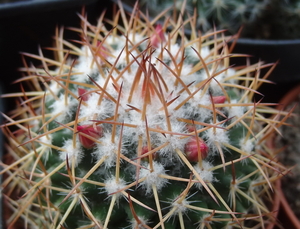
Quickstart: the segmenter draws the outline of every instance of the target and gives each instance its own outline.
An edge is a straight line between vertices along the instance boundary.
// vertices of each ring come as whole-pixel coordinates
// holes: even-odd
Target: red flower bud
[[[149,146],[143,146],[142,149],[142,153],[141,154],[143,155],[149,152],[148,147]],[[145,157],[142,157],[143,160],[148,161],[149,160],[149,156]],[[156,152],[152,153],[152,158],[155,159],[156,157]],[[152,151],[152,148],[151,149]]]
[[[81,126],[77,126],[77,131],[80,132],[79,135],[79,140],[82,145],[86,148],[90,148],[94,147],[95,143],[95,141],[87,137],[80,134],[81,133],[83,133],[92,137],[93,138],[97,139],[103,136],[103,131],[101,126],[94,126],[96,127],[89,125],[83,125]]]
[[[88,99],[90,95],[85,93],[89,92],[87,90],[82,88],[78,88],[78,94],[80,98],[84,101],[88,101]]]
[[[191,162],[197,162],[198,160],[198,153],[201,153],[201,158],[203,159],[207,157],[208,153],[208,147],[204,141],[201,138],[197,137],[192,137],[189,142],[185,145],[185,149],[184,149],[187,159]],[[198,140],[198,144],[197,142]]]
[[[165,41],[165,38],[163,30],[161,25],[159,24],[155,27],[155,31],[150,38],[150,44],[154,47],[158,48],[161,43]]]
[[[97,50],[96,50],[98,54],[100,54],[103,58],[107,58],[108,57],[107,52],[108,54],[108,49],[103,46],[102,43],[103,42],[98,41],[97,44]]]
[[[186,126],[186,130],[189,132],[195,132],[196,128],[195,129],[195,125],[193,125],[187,124]]]
[[[225,102],[226,98],[226,96],[214,96],[213,98],[212,96],[213,103],[216,104],[221,104]]]

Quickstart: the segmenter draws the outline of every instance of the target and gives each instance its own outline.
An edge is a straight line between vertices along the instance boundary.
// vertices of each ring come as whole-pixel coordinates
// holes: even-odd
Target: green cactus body
[[[74,29],[82,36],[81,48],[63,39],[61,34],[57,32],[55,52],[58,59],[52,60],[40,55],[24,54],[42,61],[40,67],[24,67],[27,76],[20,81],[27,81],[37,91],[13,94],[8,96],[23,96],[23,101],[11,117],[5,116],[8,122],[2,126],[10,142],[8,150],[15,160],[13,164],[4,165],[3,172],[9,175],[3,183],[8,205],[13,209],[12,217],[6,221],[11,226],[22,219],[26,228],[233,228],[266,225],[272,221],[267,207],[261,198],[271,196],[272,182],[285,172],[273,159],[272,151],[264,144],[265,137],[281,122],[265,118],[262,113],[277,113],[260,102],[251,102],[258,87],[265,80],[259,77],[259,69],[270,67],[261,63],[251,66],[233,68],[229,66],[230,53],[226,44],[229,40],[218,33],[198,37],[195,29],[190,38],[186,38],[180,26],[188,23],[195,28],[192,20],[174,22],[171,18],[159,25],[134,11],[128,20],[122,8],[113,20],[108,22],[116,29],[107,30],[101,17],[97,26],[93,26],[85,21],[83,29]],[[15,201],[8,193],[13,193],[18,197]],[[9,130],[10,126],[16,127],[18,131]],[[118,25],[120,19],[124,27]]]

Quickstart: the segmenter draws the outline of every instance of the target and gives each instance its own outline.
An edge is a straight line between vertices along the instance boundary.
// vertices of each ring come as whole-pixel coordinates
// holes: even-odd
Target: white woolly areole
[[[116,136],[114,144],[111,140],[111,133],[109,133],[105,132],[103,137],[99,140],[101,140],[101,143],[97,143],[96,145],[96,149],[92,154],[96,161],[102,160],[104,156],[105,158],[105,159],[103,163],[107,169],[115,165],[116,162],[118,149],[119,140]],[[124,150],[120,149],[121,153],[123,153],[122,151]]]
[[[74,165],[76,168],[81,161],[84,155],[83,156],[83,152],[80,147],[80,143],[78,142],[76,142],[76,146],[74,149],[73,144],[73,140],[71,139],[67,139],[69,140],[66,140],[62,148],[65,150],[59,152],[60,156],[60,159],[64,161],[68,160],[68,162],[70,166],[74,163]]]
[[[60,90],[61,90],[61,87],[56,81],[52,80],[49,86],[49,92],[46,98],[48,99],[53,98],[52,92],[54,95],[58,95]]]
[[[217,144],[222,147],[224,143],[229,144],[230,140],[228,136],[228,131],[224,129],[220,128],[209,128],[204,134],[205,139],[206,137],[206,142],[208,146],[212,149],[213,153],[217,151]]]
[[[158,175],[165,175],[165,170],[163,165],[157,162],[154,162],[153,165],[153,171],[150,170],[150,166],[148,163],[147,169],[143,168],[141,168],[140,173],[140,178],[147,178],[142,182],[139,184],[146,190],[146,194],[152,193],[152,187],[153,185],[156,186],[157,190],[159,190],[167,183],[167,179],[163,178],[162,178]]]
[[[52,135],[48,134],[49,135],[45,135],[39,138],[39,142],[40,140],[43,144],[44,143],[48,145],[51,145],[52,143]]]
[[[245,107],[243,106],[228,106],[229,107],[226,107],[227,112],[228,110],[228,118],[234,117],[233,121],[234,120],[237,119],[244,115],[245,111]],[[231,100],[231,104],[236,104],[239,102],[236,100]]]
[[[241,138],[240,143],[241,150],[249,154],[251,154],[253,150],[255,145],[254,146],[254,141],[253,143],[252,139],[247,139],[246,142],[243,138],[242,140]]]
[[[211,219],[211,214],[204,214],[200,219],[199,224],[203,225],[212,224],[213,222]],[[230,224],[228,227],[226,226],[228,229],[230,228]],[[199,226],[200,229],[200,225]]]
[[[192,102],[191,107],[195,107],[198,109],[194,110],[199,114],[199,119],[200,121],[204,121],[211,118],[212,114],[212,111],[207,107],[211,107],[211,99],[208,93],[202,95],[202,90],[200,90],[195,98],[191,99]]]
[[[114,194],[115,195],[116,195],[118,199],[121,195],[121,191],[120,193],[119,191],[125,188],[126,187],[126,183],[123,179],[119,178],[117,182],[116,177],[112,176],[112,177],[108,179],[104,182],[105,184],[105,190],[108,195]]]
[[[161,149],[160,150],[160,154],[166,157],[172,163],[173,159],[179,159],[179,158],[176,152],[176,148],[183,152],[186,143],[188,142],[188,138],[182,138],[182,135],[178,134],[166,134],[164,135],[160,133],[157,133],[153,138],[153,143],[157,145],[162,145],[166,143],[168,143],[166,146]],[[186,133],[185,130],[186,127],[185,124],[174,120],[175,121],[171,121],[172,131],[172,132],[177,133]],[[162,129],[167,130],[166,123],[163,123]]]
[[[198,162],[194,167],[194,168],[198,174],[202,179],[205,183],[211,183],[216,180],[215,179],[213,175],[213,172],[209,170],[214,166],[212,164],[206,161],[202,161],[202,166],[200,169]],[[199,182],[195,184],[197,188],[202,189],[203,185]],[[197,179],[195,175],[194,178],[195,179]]]
[[[80,124],[85,124],[91,120],[101,120],[111,116],[113,111],[114,111],[114,104],[110,100],[104,99],[102,101],[100,107],[98,104],[99,98],[100,96],[96,93],[92,93],[88,98],[88,100],[84,103],[87,103],[87,106],[81,105],[80,109],[79,118],[85,120]]]
[[[57,115],[59,116],[55,119],[59,122],[63,122],[66,118],[71,116],[72,112],[72,108],[73,110],[74,108],[75,103],[77,103],[77,100],[71,98],[73,97],[69,96],[68,95],[67,101],[67,105],[65,102],[65,96],[66,95],[62,94],[58,97],[60,98],[54,102],[53,103],[53,104],[49,107],[53,109],[51,113],[52,113],[53,116]]]
[[[137,216],[139,220],[139,222],[135,219],[133,218],[131,221],[131,228],[134,229],[145,229],[147,228],[143,226],[146,225],[150,222],[149,221],[146,217],[145,219],[145,216],[138,216],[137,214]]]
[[[222,89],[220,85],[222,82],[233,83],[235,82],[229,78],[235,74],[236,72],[234,69],[230,68],[225,71],[225,72],[221,72],[224,69],[221,68],[217,71],[222,73],[219,74],[217,75],[211,80],[210,85],[211,91],[212,89],[213,94],[220,94],[222,93]],[[214,70],[210,70],[210,74],[212,74],[212,71]],[[206,75],[206,72],[204,72],[202,73]],[[205,77],[208,78],[208,76]]]
[[[187,211],[188,210],[187,205],[189,205],[189,201],[188,201],[185,199],[184,198],[181,202],[181,199],[177,199],[177,200],[172,203],[172,206],[176,208],[175,212],[173,213],[176,214],[183,213]],[[178,201],[180,200],[180,202]]]

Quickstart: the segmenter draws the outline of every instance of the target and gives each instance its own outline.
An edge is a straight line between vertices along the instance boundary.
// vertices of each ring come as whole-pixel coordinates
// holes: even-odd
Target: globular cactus
[[[7,150],[14,162],[2,163],[5,179],[2,185],[6,205],[11,209],[11,217],[6,220],[9,229],[18,223],[23,223],[24,228],[211,228],[244,228],[264,226],[275,222],[269,208],[273,194],[273,182],[285,173],[285,169],[277,163],[273,151],[268,148],[265,141],[272,131],[285,122],[263,117],[265,113],[270,114],[278,112],[259,101],[252,102],[258,88],[266,79],[273,67],[269,64],[260,63],[236,67],[229,66],[230,59],[240,55],[231,54],[228,44],[229,39],[219,32],[198,36],[193,19],[174,21],[170,18],[150,20],[136,9],[128,16],[121,7],[112,20],[104,20],[104,13],[94,27],[82,15],[82,29],[70,28],[80,34],[81,40],[73,43],[64,39],[62,30],[56,32],[56,47],[52,48],[57,59],[53,60],[44,56],[40,49],[39,55],[24,53],[25,56],[39,60],[41,65],[33,66],[26,63],[21,70],[27,75],[17,81],[29,86],[30,90],[26,91],[24,86],[21,92],[4,95],[3,97],[19,97],[18,107],[9,115],[3,115],[7,122],[1,126],[8,140]],[[189,23],[192,29],[191,37],[186,37],[182,25]],[[264,76],[260,77],[260,69],[269,69]]]

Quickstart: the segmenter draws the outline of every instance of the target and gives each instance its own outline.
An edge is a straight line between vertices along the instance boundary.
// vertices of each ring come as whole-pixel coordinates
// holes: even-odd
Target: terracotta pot
[[[280,208],[278,214],[278,219],[283,228],[294,229],[300,229],[300,221],[294,213],[289,204],[286,198],[282,189],[281,182],[281,180],[278,180],[275,186],[276,186],[275,199],[279,199],[280,204]],[[277,108],[281,110],[285,110],[286,107],[297,99],[300,93],[300,85],[298,85],[291,90],[281,99]],[[275,136],[276,138],[275,134],[271,139],[272,139],[270,143],[274,148],[275,146]]]
[[[280,225],[280,222],[278,222],[279,212],[280,208],[281,194],[280,190],[281,184],[280,180],[277,180],[275,184],[274,190],[274,194],[272,204],[272,215],[274,219],[274,222],[270,224],[265,228],[268,229],[277,229],[277,225]]]

